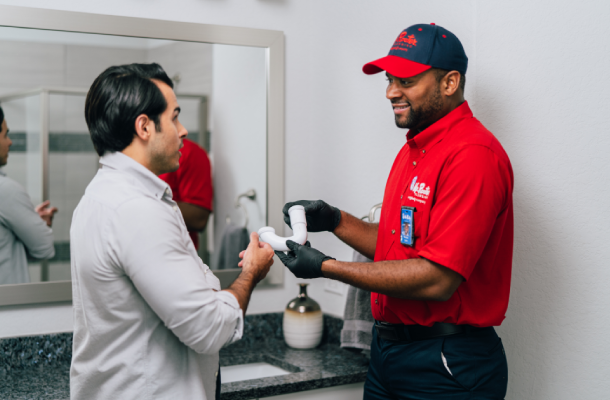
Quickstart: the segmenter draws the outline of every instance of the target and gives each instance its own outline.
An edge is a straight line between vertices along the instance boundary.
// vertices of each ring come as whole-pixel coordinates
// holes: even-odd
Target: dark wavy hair
[[[2,107],[0,107],[0,126],[3,123],[4,119],[4,113]]]
[[[106,152],[114,152],[123,150],[132,143],[135,133],[135,122],[138,116],[145,114],[155,123],[156,129],[160,130],[160,115],[167,109],[167,103],[161,91],[152,80],[155,79],[163,82],[173,88],[173,83],[161,66],[155,63],[150,64],[132,64],[109,67],[96,78],[88,92],[85,105],[85,117],[96,153],[101,156]]]

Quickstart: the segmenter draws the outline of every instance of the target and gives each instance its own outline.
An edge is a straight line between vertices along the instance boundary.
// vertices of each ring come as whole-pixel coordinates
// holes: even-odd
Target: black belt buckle
[[[375,328],[379,337],[385,340],[393,341],[398,342],[412,342],[408,331],[404,325],[394,325],[376,321]]]

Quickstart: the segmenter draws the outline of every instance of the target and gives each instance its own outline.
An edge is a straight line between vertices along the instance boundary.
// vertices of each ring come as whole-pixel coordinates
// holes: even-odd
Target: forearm
[[[373,223],[369,223],[361,220],[346,212],[341,211],[341,220],[339,224],[333,232],[338,238],[351,247],[372,260],[374,258],[379,224]]]
[[[325,277],[341,281],[362,289],[402,299],[442,301],[448,300],[463,280],[461,276],[455,272],[423,258],[415,258],[406,260],[387,261],[372,263],[362,263],[344,262],[333,260],[327,260],[322,265],[322,272]]]
[[[236,298],[243,313],[245,315],[250,299],[253,290],[257,283],[257,281],[254,274],[244,271],[242,271],[235,281],[224,291],[231,293]]]
[[[32,257],[39,259],[45,259],[53,257],[55,253],[53,234],[51,228],[41,219],[37,213],[30,209],[24,208],[11,214],[11,225],[13,232],[25,246]]]
[[[196,205],[185,202],[177,202],[178,207],[179,207],[183,217],[186,226],[189,231],[195,231],[199,232],[204,230],[206,228],[210,213],[210,210],[200,207]]]

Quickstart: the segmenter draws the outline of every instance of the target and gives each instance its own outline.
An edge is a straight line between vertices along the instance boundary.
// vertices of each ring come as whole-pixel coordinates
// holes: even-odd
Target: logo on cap
[[[405,30],[399,35],[394,44],[391,50],[399,50],[406,51],[410,48],[417,45],[417,41],[413,33],[407,37],[407,31]]]

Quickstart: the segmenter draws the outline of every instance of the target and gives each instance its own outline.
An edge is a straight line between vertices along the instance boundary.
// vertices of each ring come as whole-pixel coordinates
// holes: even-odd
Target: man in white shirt
[[[269,271],[274,253],[268,244],[259,242],[256,233],[251,234],[251,242],[244,256],[241,274],[229,288],[221,291],[219,281],[197,255],[178,206],[172,199],[171,188],[157,176],[178,169],[182,139],[188,134],[178,119],[180,110],[169,78],[158,64],[132,64],[108,68],[94,82],[87,95],[85,115],[95,149],[101,157],[99,171],[88,187],[74,214],[71,230],[71,254],[75,329],[70,383],[71,399],[214,399],[218,392],[219,349],[240,339],[243,331],[243,318],[253,288]]]

